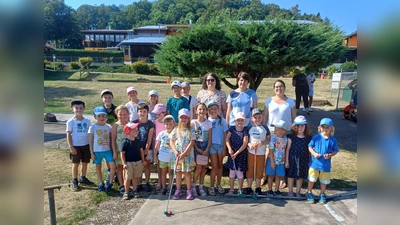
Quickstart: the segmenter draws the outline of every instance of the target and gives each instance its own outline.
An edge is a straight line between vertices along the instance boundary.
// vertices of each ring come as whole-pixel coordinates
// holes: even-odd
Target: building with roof
[[[340,63],[343,63],[347,61],[353,61],[357,63],[357,46],[358,40],[357,35],[357,31],[356,31],[351,34],[347,36],[346,37],[343,41],[342,45],[348,47],[348,50],[345,54],[340,60]]]

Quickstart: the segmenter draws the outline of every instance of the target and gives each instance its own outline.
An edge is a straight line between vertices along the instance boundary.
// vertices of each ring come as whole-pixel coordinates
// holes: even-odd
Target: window
[[[99,40],[104,41],[104,35],[96,35],[96,40]]]
[[[94,35],[92,33],[90,36],[90,40],[93,41],[94,41]]]
[[[106,35],[106,41],[112,41],[113,43],[114,39],[114,35]]]
[[[85,35],[85,40],[90,40],[90,35]]]
[[[119,42],[120,42],[124,40],[124,35],[117,35],[115,36],[116,40],[114,41]]]

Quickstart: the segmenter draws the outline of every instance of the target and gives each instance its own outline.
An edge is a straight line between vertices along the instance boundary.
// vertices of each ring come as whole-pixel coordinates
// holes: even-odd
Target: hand
[[[158,164],[158,160],[156,156],[154,159],[154,164],[157,165]]]
[[[289,168],[289,163],[285,163],[285,168]]]
[[[123,167],[123,169],[127,169],[128,168],[126,164],[124,164]]]
[[[256,147],[258,147],[262,146],[262,142],[261,141],[257,141],[256,144],[255,148]]]
[[[324,158],[327,159],[329,159],[331,156],[330,155],[326,153],[325,155],[324,153]]]
[[[143,166],[146,166],[148,164],[146,163],[148,162],[144,161],[142,162]]]
[[[275,162],[271,162],[270,167],[273,169],[275,169],[276,166]]]
[[[93,154],[91,154],[91,158],[92,160],[96,160],[96,156]]]
[[[254,145],[250,143],[249,142],[248,146],[250,149],[254,149]]]
[[[207,156],[208,151],[206,150],[207,151],[203,151],[201,154],[201,155],[206,156]]]
[[[321,154],[317,153],[316,154],[315,152],[314,157],[318,159],[319,158],[321,157]]]
[[[116,160],[118,159],[118,157],[116,153],[113,153],[113,159]]]
[[[77,150],[72,146],[70,148],[70,154],[72,155],[76,155],[77,154]]]

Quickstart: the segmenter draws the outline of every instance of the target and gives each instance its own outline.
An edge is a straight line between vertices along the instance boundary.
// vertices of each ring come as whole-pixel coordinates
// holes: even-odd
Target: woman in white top
[[[285,94],[286,87],[284,82],[282,80],[278,80],[274,82],[274,87],[275,96],[268,98],[265,103],[263,113],[263,117],[262,124],[266,124],[269,128],[272,136],[274,129],[271,125],[279,120],[283,120],[291,127],[292,122],[296,116],[296,109],[294,100],[292,98],[288,98]]]

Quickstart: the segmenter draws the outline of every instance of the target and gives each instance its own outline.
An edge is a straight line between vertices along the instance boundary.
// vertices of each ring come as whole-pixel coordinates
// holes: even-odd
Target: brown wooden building
[[[343,46],[347,46],[349,49],[344,56],[340,59],[339,63],[343,63],[347,61],[353,61],[357,63],[357,46],[358,40],[357,35],[357,31],[347,36],[343,41]]]
[[[84,36],[84,40],[82,42],[83,45],[85,50],[99,50],[116,49],[121,42],[127,38],[129,30],[120,30],[104,29],[100,29],[98,30],[81,30],[81,32]]]

